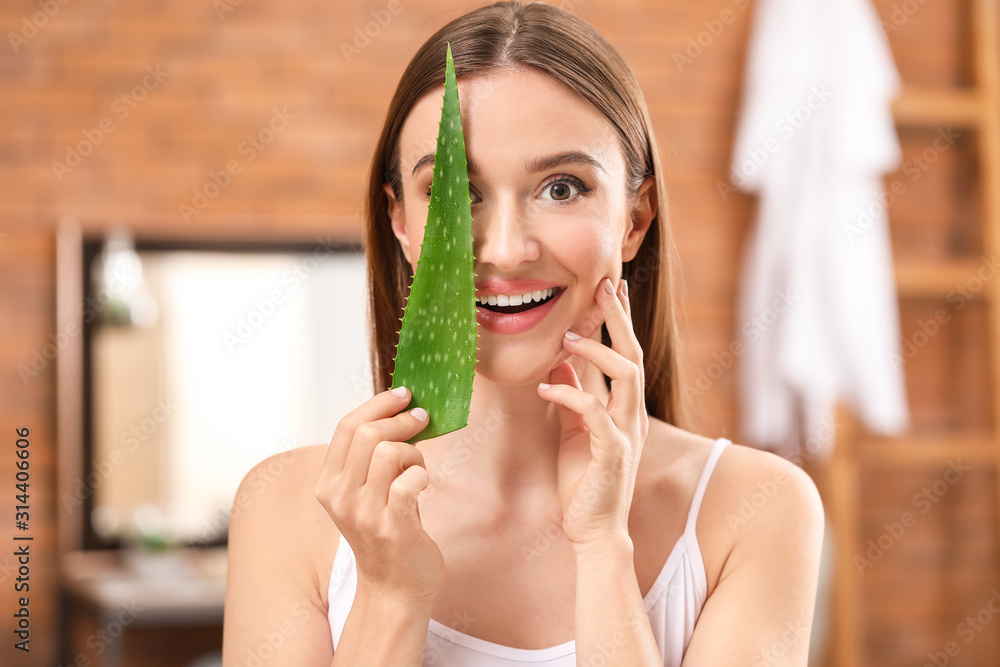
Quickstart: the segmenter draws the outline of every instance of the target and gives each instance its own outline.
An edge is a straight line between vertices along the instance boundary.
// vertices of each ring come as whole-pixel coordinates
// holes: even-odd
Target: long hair
[[[365,212],[365,243],[370,291],[371,359],[375,393],[390,387],[395,347],[412,271],[392,230],[384,184],[389,182],[399,202],[404,198],[400,171],[399,136],[409,112],[421,97],[444,84],[446,44],[451,44],[457,79],[501,68],[532,67],[560,82],[600,112],[618,132],[626,161],[629,194],[634,197],[647,175],[656,178],[657,213],[635,257],[622,265],[622,277],[628,281],[635,334],[644,351],[645,397],[647,413],[682,428],[685,421],[678,375],[677,329],[673,297],[675,253],[667,217],[666,193],[647,108],[634,75],[614,48],[584,20],[562,9],[542,3],[501,2],[474,10],[442,27],[422,45],[405,70],[392,98],[371,164]],[[607,329],[602,323],[602,342],[611,345]]]

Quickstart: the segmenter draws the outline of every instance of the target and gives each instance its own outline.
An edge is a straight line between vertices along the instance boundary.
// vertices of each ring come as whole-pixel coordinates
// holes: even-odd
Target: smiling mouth
[[[559,295],[564,288],[556,288],[552,294],[538,301],[533,301],[515,306],[503,306],[486,304],[477,302],[477,307],[501,314],[514,314],[524,312],[544,305]]]

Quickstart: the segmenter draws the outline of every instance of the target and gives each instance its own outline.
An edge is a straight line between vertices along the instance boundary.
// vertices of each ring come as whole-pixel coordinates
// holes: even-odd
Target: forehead
[[[602,162],[610,173],[624,167],[618,134],[613,125],[598,111],[561,83],[533,68],[498,70],[458,80],[463,127],[468,157],[489,171],[490,166],[513,160],[521,163],[535,156],[572,150],[584,151]],[[420,157],[434,153],[443,97],[443,86],[426,93],[413,107],[404,123],[400,137],[401,170],[407,175]]]

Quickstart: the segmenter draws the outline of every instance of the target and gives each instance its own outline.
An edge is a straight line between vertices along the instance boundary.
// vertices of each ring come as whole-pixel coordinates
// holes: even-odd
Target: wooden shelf
[[[965,283],[976,274],[983,262],[977,258],[967,260],[946,260],[928,261],[896,260],[895,271],[897,290],[901,297],[938,297],[943,298],[952,290]],[[988,296],[992,290],[980,290],[976,296]]]
[[[939,126],[943,125],[976,126],[980,123],[983,106],[979,95],[972,91],[956,90],[937,90],[922,88],[905,88],[893,105],[893,112],[898,124],[912,126]]]
[[[871,438],[859,440],[855,445],[859,458],[865,467],[904,469],[911,468],[944,467],[959,460],[964,464],[992,466],[997,464],[998,456],[995,435],[989,432],[953,432],[937,436],[915,435],[893,439]]]
[[[962,464],[1000,473],[1000,354],[995,347],[1000,339],[1000,289],[992,284],[976,292],[988,299],[989,343],[992,351],[984,362],[990,364],[994,425],[991,430],[909,433],[897,438],[876,437],[861,433],[860,424],[847,408],[838,407],[837,438],[825,480],[830,496],[830,519],[834,527],[836,550],[835,563],[834,640],[837,667],[864,667],[870,631],[865,618],[865,593],[854,562],[856,550],[864,540],[858,479],[865,470],[886,470],[943,469],[960,460]],[[897,126],[935,128],[952,126],[976,129],[976,155],[979,167],[983,255],[990,257],[1000,253],[1000,31],[1000,0],[970,0],[967,7],[973,40],[971,46],[975,76],[975,89],[936,89],[906,86],[892,107]],[[899,297],[946,298],[949,292],[976,275],[982,265],[981,259],[897,261],[895,271]],[[999,501],[1000,483],[996,484]]]

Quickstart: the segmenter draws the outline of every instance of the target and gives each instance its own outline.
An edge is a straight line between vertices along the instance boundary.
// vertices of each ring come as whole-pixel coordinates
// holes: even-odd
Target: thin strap
[[[702,471],[695,490],[688,515],[685,531],[694,531],[698,515],[706,486],[720,455],[727,444],[731,444],[731,441],[725,438],[718,438],[714,444],[710,452]]]
[[[353,552],[346,540],[342,535],[338,535],[338,546],[332,567],[329,590],[334,591],[338,590],[354,575]]]

